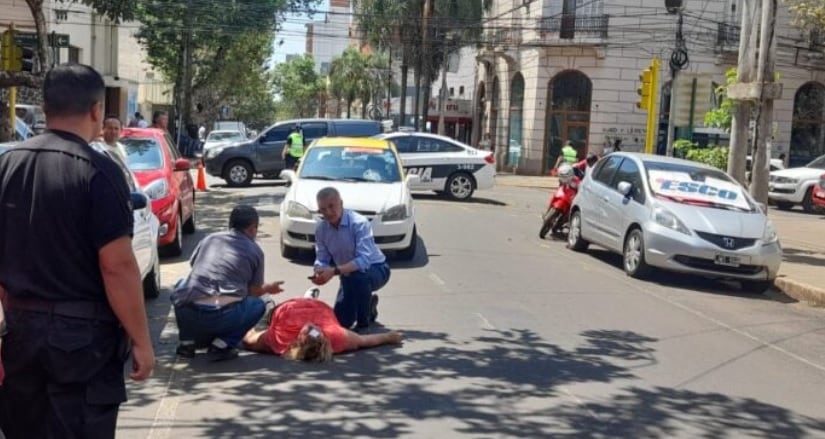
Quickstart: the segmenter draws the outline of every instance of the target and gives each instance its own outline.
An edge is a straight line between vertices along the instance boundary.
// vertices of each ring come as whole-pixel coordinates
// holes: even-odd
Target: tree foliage
[[[385,88],[382,72],[386,69],[386,57],[378,54],[364,54],[354,47],[348,47],[340,57],[333,59],[330,70],[330,94],[337,99],[345,101],[347,106],[347,118],[351,117],[351,106],[357,99],[361,101],[362,117],[366,116],[366,110],[368,105],[375,97],[380,96]]]
[[[728,86],[735,84],[737,80],[737,68],[732,68],[725,72],[726,79],[725,84],[718,86],[715,91],[719,99],[720,105],[716,108],[712,109],[705,114],[704,121],[704,126],[722,129],[729,133],[731,128],[733,113],[735,109],[735,102],[727,97],[727,90]]]
[[[795,25],[803,29],[810,30],[820,30],[825,29],[825,0],[785,0],[793,16]]]
[[[689,160],[709,165],[724,171],[727,169],[727,165],[729,152],[729,148],[722,146],[715,146],[701,147],[688,140],[682,139],[674,141],[674,150],[675,156]]]
[[[325,84],[315,70],[315,64],[311,55],[306,54],[302,57],[298,57],[278,65],[275,69],[272,76],[273,91],[280,96],[281,111],[286,113],[293,117],[310,117],[317,112],[319,95],[324,92]]]

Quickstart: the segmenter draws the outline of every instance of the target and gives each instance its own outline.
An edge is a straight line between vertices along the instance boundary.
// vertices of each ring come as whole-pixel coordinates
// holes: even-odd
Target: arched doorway
[[[522,121],[523,119],[522,114],[524,95],[525,82],[521,73],[516,73],[511,82],[511,86],[509,116],[508,151],[506,165],[514,167],[518,167],[520,158],[523,154]]]
[[[547,102],[548,102],[546,137],[544,152],[544,172],[550,172],[554,167],[557,159],[565,142],[570,140],[581,155],[587,154],[588,144],[590,113],[592,93],[592,83],[588,77],[579,71],[565,71],[558,74],[549,82]]]
[[[810,82],[800,87],[795,94],[789,159],[791,166],[802,166],[819,156],[825,154],[825,86],[815,82]]]
[[[491,106],[489,117],[490,119],[490,126],[489,130],[494,147],[498,151],[499,149],[495,147],[499,144],[497,132],[499,108],[500,104],[500,95],[498,78],[496,75],[492,81]]]

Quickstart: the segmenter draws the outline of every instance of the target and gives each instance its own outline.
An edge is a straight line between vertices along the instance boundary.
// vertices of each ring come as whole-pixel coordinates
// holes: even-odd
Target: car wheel
[[[567,240],[567,247],[572,250],[579,252],[583,252],[588,248],[589,244],[582,236],[581,231],[581,213],[577,210],[571,215]]]
[[[413,229],[410,245],[407,248],[397,251],[396,256],[397,259],[407,261],[411,260],[415,257],[417,246],[417,231],[415,227]]]
[[[173,257],[180,256],[182,253],[182,243],[183,239],[182,234],[183,229],[182,224],[182,220],[180,214],[178,214],[176,219],[175,232],[175,240],[171,243],[165,246],[161,249],[163,254],[166,256]]]
[[[191,234],[195,233],[196,229],[196,216],[194,208],[193,209],[190,217],[183,225],[183,233],[190,234]]]
[[[776,204],[777,208],[784,211],[790,210],[794,207],[793,203],[783,202],[776,202]]]
[[[764,294],[767,290],[773,286],[773,281],[760,281],[744,280],[740,281],[741,289],[746,292],[756,294]]]
[[[473,194],[475,187],[473,179],[469,174],[461,172],[453,174],[449,177],[446,183],[445,190],[446,194],[451,200],[462,201],[469,199]]]
[[[224,179],[230,187],[244,187],[249,185],[253,178],[253,170],[250,164],[243,160],[233,160],[227,164],[224,170],[223,177]]]
[[[144,297],[148,299],[153,299],[158,297],[160,293],[161,286],[159,264],[160,263],[156,262],[152,270],[146,277],[143,282]]]
[[[813,187],[808,188],[802,201],[802,205],[803,209],[806,213],[813,213],[816,207],[813,202]]]
[[[551,230],[558,220],[558,218],[562,213],[554,208],[550,207],[547,212],[543,216],[543,223],[541,228],[539,234],[540,239],[544,239],[548,232]]]
[[[280,250],[282,257],[289,259],[295,259],[298,255],[298,249],[294,247],[288,246],[284,242],[282,237],[280,240]]]
[[[625,241],[623,255],[623,265],[626,273],[632,277],[641,279],[649,275],[652,269],[645,261],[644,246],[644,239],[641,229],[633,229],[628,235]]]

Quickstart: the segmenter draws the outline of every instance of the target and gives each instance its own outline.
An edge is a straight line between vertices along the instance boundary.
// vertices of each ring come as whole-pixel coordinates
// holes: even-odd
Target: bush
[[[681,139],[674,142],[674,156],[713,166],[725,172],[727,168],[728,154],[728,147],[718,146],[714,146],[702,147],[695,144],[688,140]]]

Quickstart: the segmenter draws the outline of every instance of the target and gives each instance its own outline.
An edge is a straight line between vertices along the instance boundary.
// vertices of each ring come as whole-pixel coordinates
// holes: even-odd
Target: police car
[[[398,132],[376,136],[394,142],[406,172],[420,176],[420,183],[409,188],[413,190],[431,190],[455,200],[468,200],[477,189],[492,189],[495,184],[495,162],[493,153],[476,149],[445,136],[423,133]]]

